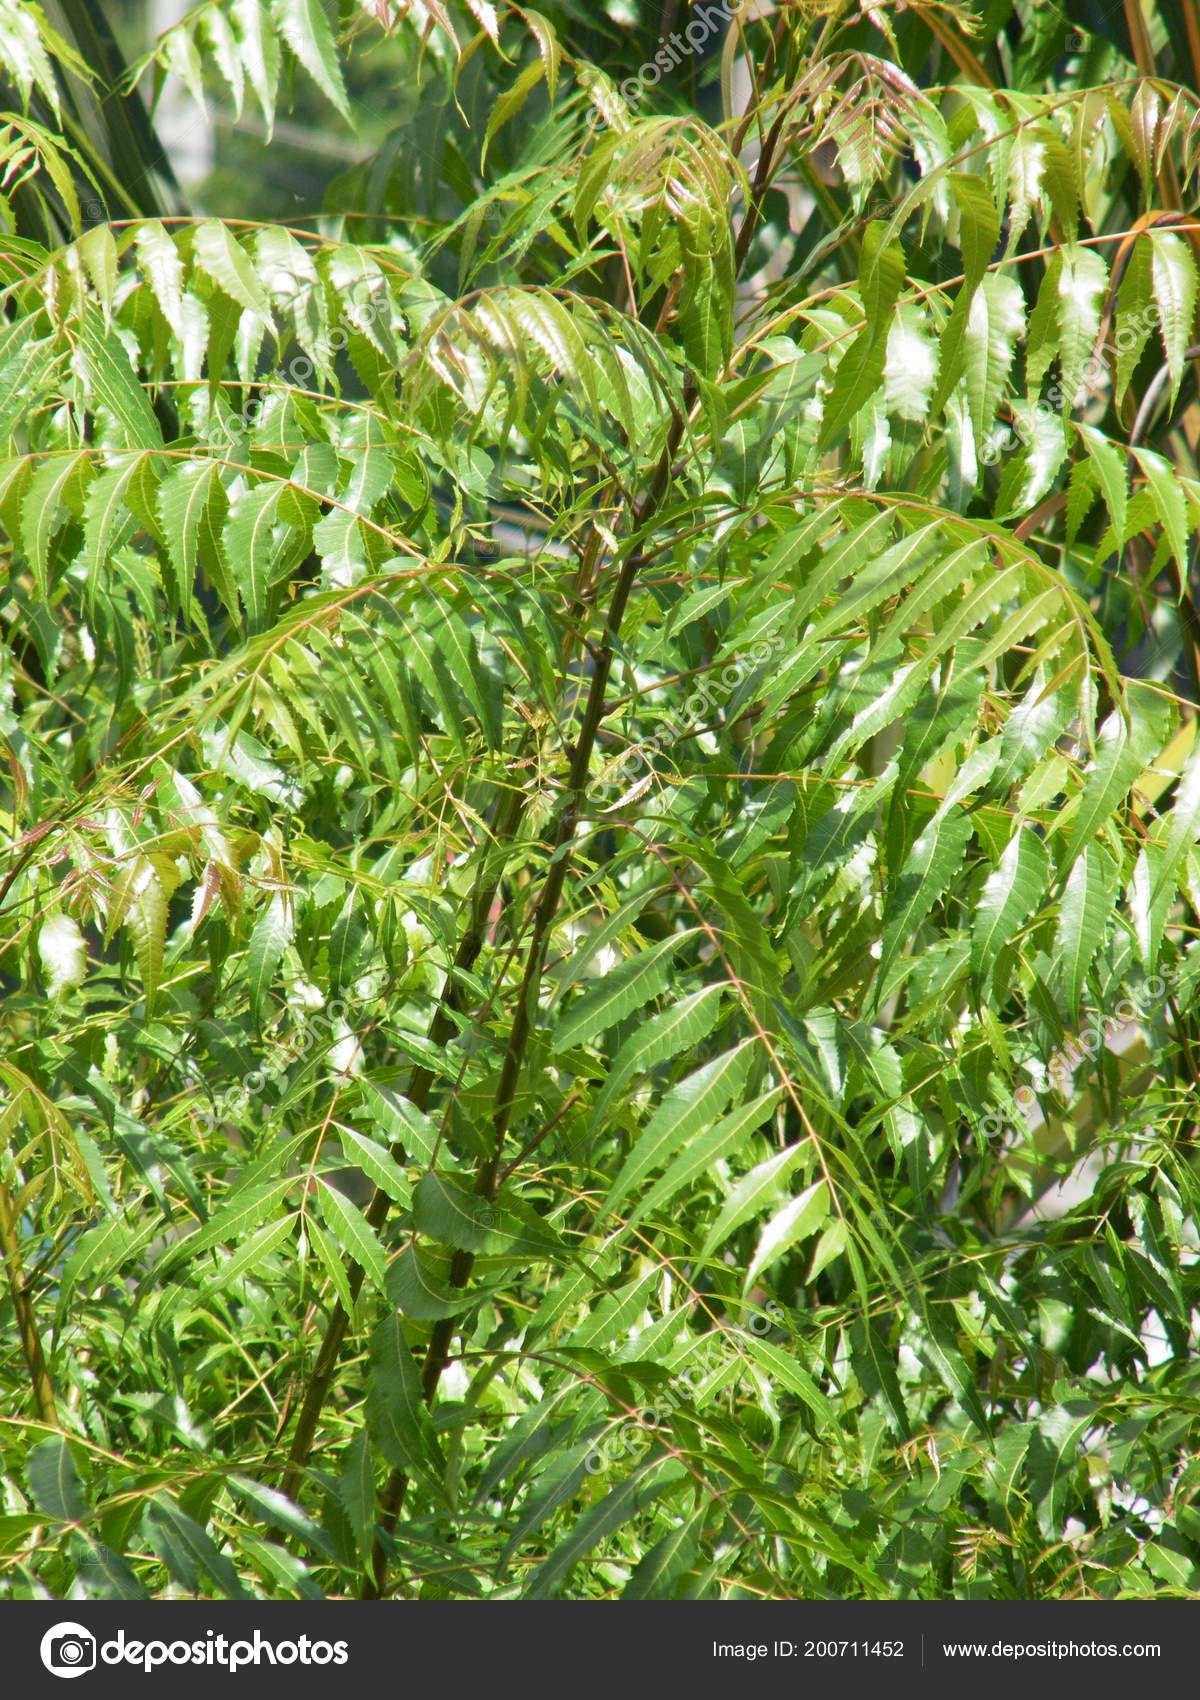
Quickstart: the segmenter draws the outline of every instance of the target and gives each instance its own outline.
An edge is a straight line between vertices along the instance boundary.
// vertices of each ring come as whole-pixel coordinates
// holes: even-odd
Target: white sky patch
[[[344,1020],[339,1020],[334,1029],[336,1037],[329,1050],[329,1063],[332,1069],[339,1074],[361,1074],[362,1062],[362,1047],[357,1038]]]
[[[894,321],[888,337],[884,378],[884,408],[902,419],[917,420],[925,418],[936,375],[937,354],[933,344],[911,318],[901,313]]]
[[[80,985],[85,978],[87,965],[85,941],[79,927],[69,916],[59,914],[43,923],[38,936],[38,951],[50,996],[55,997]]]
[[[886,412],[876,407],[864,434],[862,453],[865,485],[870,489],[876,488],[883,474],[892,440]]]

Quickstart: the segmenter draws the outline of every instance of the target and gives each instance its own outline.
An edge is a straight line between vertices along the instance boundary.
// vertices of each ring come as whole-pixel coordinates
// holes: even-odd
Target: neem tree
[[[1197,830],[1194,393],[1196,68],[1148,56],[1175,31],[1168,5],[1112,44],[1030,2],[973,23],[958,6],[744,5],[692,55],[663,47],[688,14],[621,33],[593,8],[377,3],[330,20],[314,0],[205,4],[154,49],[154,61],[272,119],[297,75],[346,115],[349,55],[392,54],[404,114],[386,147],[335,184],[326,217],[300,226],[172,216],[136,96],[89,92],[88,9],[3,2],[0,45],[16,95],[3,140],[0,526],[3,530],[0,1237],[6,1262],[3,1571],[12,1593],[665,1597],[1145,1594],[1196,1589],[1195,1179]]]

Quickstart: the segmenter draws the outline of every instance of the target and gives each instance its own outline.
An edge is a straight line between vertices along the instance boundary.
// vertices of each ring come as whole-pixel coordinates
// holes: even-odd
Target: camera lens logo
[[[45,1668],[57,1676],[65,1678],[74,1678],[96,1667],[96,1640],[87,1629],[76,1623],[65,1622],[54,1625],[43,1637],[40,1646],[40,1657]]]

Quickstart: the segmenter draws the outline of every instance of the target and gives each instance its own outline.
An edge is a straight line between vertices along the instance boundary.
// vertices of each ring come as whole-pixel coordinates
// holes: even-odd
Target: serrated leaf
[[[698,1068],[667,1093],[623,1164],[600,1210],[598,1221],[615,1212],[634,1187],[667,1160],[713,1116],[720,1113],[746,1080],[752,1058],[752,1041],[746,1041]]]
[[[86,492],[94,476],[91,454],[82,452],[48,456],[32,475],[21,508],[21,535],[26,555],[34,571],[39,596],[44,600],[49,596],[54,580],[51,573],[51,542],[61,522],[60,503],[72,509],[83,504]]]
[[[1185,583],[1188,575],[1188,548],[1189,540],[1188,509],[1177,471],[1166,459],[1150,450],[1138,446],[1133,453],[1147,480],[1164,532]]]
[[[183,315],[183,267],[175,244],[163,225],[157,219],[138,223],[135,232],[135,243],[137,255],[167,326],[172,329],[179,325]]]
[[[293,1177],[285,1176],[240,1187],[233,1192],[222,1206],[202,1227],[182,1241],[178,1247],[167,1247],[158,1267],[163,1274],[178,1261],[187,1260],[216,1246],[237,1241],[243,1236],[254,1231],[282,1197],[296,1184]]]
[[[1161,863],[1154,882],[1152,901],[1157,901],[1162,892],[1174,879],[1176,872],[1187,853],[1200,839],[1200,741],[1193,745],[1182,772],[1169,818],[1170,823]]]
[[[554,1030],[554,1050],[560,1054],[583,1040],[595,1038],[664,991],[670,971],[671,959],[694,933],[694,929],[672,935],[647,949],[623,960],[605,975],[601,983],[573,1002]]]
[[[266,622],[268,594],[279,553],[274,531],[281,518],[280,507],[287,485],[272,481],[237,495],[229,511],[222,539],[222,551],[230,566],[246,614],[247,626],[251,634],[261,630]]]
[[[174,572],[173,598],[185,620],[190,618],[197,565],[203,565],[230,612],[236,614],[238,606],[237,593],[223,557],[221,539],[229,506],[217,463],[205,461],[185,464],[170,472],[160,485],[158,503],[163,533]]]
[[[1197,296],[1197,277],[1196,266],[1188,243],[1175,233],[1152,231],[1150,237],[1152,252],[1151,275],[1154,298],[1158,308],[1158,323],[1171,378],[1171,407],[1175,405],[1186,366],[1186,351],[1192,340],[1191,332]]]
[[[1054,950],[1056,960],[1060,963],[1068,1010],[1073,1020],[1078,1020],[1081,991],[1087,971],[1104,939],[1117,886],[1117,870],[1112,858],[1093,843],[1085,846],[1084,853],[1074,864],[1064,887]]]
[[[230,10],[232,27],[241,52],[245,70],[261,109],[269,142],[272,132],[279,71],[280,53],[274,31],[266,20],[266,13],[259,0],[233,0]]]
[[[815,1233],[825,1222],[831,1208],[828,1184],[822,1179],[813,1183],[785,1204],[765,1225],[743,1283],[743,1292],[752,1288],[757,1277],[796,1244]]]
[[[784,1351],[773,1343],[748,1334],[745,1338],[745,1350],[766,1372],[772,1383],[782,1386],[801,1400],[825,1428],[827,1433],[833,1433],[837,1426],[837,1418],[830,1401],[793,1355]]]
[[[265,1525],[278,1527],[325,1554],[333,1556],[327,1538],[318,1526],[292,1501],[275,1489],[238,1474],[232,1474],[227,1478],[230,1484],[254,1510]]]
[[[422,1178],[413,1216],[421,1230],[445,1244],[509,1259],[541,1260],[562,1258],[565,1245],[556,1230],[525,1200],[500,1193],[494,1201],[483,1200],[448,1176],[431,1172]]]
[[[270,0],[271,12],[282,38],[322,91],[347,122],[351,122],[350,110],[333,35],[320,0]]]
[[[1132,732],[1128,729],[1122,715],[1116,710],[1105,720],[1096,739],[1094,759],[1089,767],[1066,853],[1065,864],[1069,866],[1087,843],[1092,841],[1162,743],[1160,728],[1167,718],[1166,704],[1159,703],[1155,714],[1139,713],[1134,715]]]
[[[41,1441],[31,1449],[26,1460],[25,1472],[31,1493],[37,1506],[47,1516],[63,1522],[78,1522],[86,1517],[88,1508],[84,1488],[67,1443],[61,1436],[53,1436]]]
[[[551,1599],[557,1596],[573,1565],[596,1545],[630,1521],[684,1475],[684,1466],[673,1458],[658,1458],[640,1465],[616,1487],[575,1522],[568,1533],[533,1572],[522,1594],[524,1599]]]
[[[831,393],[825,405],[818,447],[823,449],[843,434],[853,418],[879,388],[884,372],[893,309],[905,279],[905,253],[898,243],[887,241],[887,227],[879,221],[871,221],[864,232],[860,270],[860,290],[865,318],[865,326],[839,361]]]
[[[932,417],[940,413],[961,375],[965,336],[972,300],[985,274],[999,239],[1000,217],[984,178],[967,173],[950,173],[946,181],[954,196],[959,219],[959,243],[963,257],[964,278],[949,319],[941,335],[937,383],[930,406]]]
[[[1102,256],[1093,249],[1070,244],[1062,250],[1063,264],[1057,280],[1058,349],[1061,367],[1064,411],[1076,405],[1081,379],[1098,334],[1100,323],[1100,303],[1108,287],[1108,268]]]
[[[1077,428],[1097,473],[1114,534],[1124,538],[1128,497],[1128,482],[1124,456],[1097,430],[1089,425],[1079,424]]]
[[[626,1231],[630,1230],[642,1217],[673,1197],[728,1153],[743,1143],[747,1135],[757,1128],[778,1103],[783,1088],[776,1087],[719,1118],[709,1129],[690,1138],[685,1147],[669,1165],[660,1178],[637,1202],[624,1219]]]
[[[696,1047],[708,1036],[716,1022],[724,987],[718,984],[702,987],[653,1017],[638,1031],[629,1036],[614,1059],[603,1087],[597,1098],[591,1121],[592,1133],[600,1127],[609,1108],[628,1081],[670,1059],[682,1051]]]
[[[193,234],[193,251],[195,262],[224,292],[231,300],[255,315],[274,333],[275,328],[269,302],[256,274],[252,261],[225,224],[216,220],[206,220],[198,225]]]
[[[326,1228],[333,1232],[358,1265],[381,1292],[384,1288],[387,1274],[387,1257],[377,1235],[359,1209],[324,1177],[317,1177]]]
[[[125,345],[115,331],[105,328],[96,306],[89,301],[86,305],[76,362],[90,391],[120,426],[130,447],[163,449],[163,441],[159,425],[144,389],[135,372]]]
[[[230,1287],[255,1268],[293,1231],[294,1217],[284,1216],[275,1221],[264,1224],[240,1242],[232,1254],[205,1276],[204,1284],[207,1289],[216,1291]]]
[[[971,818],[961,807],[954,805],[944,814],[940,811],[915,841],[884,914],[882,950],[880,960],[877,1001],[881,1001],[890,990],[892,965],[940,897],[947,891],[961,868],[973,830]]]
[[[999,274],[986,276],[972,299],[964,335],[963,352],[966,387],[977,447],[981,454],[988,440],[1015,356],[1017,342],[1024,330],[1025,318],[1023,293],[1016,280]]]
[[[387,1193],[396,1202],[406,1206],[412,1195],[412,1183],[386,1150],[365,1135],[344,1125],[339,1125],[338,1133],[347,1159],[357,1164],[375,1185]]]
[[[977,984],[982,985],[990,975],[1002,948],[1014,939],[1019,928],[1041,901],[1049,884],[1050,861],[1042,840],[1032,828],[1019,826],[1004,849],[998,866],[985,881],[972,921],[971,970]]]
[[[364,1099],[393,1144],[404,1146],[414,1162],[423,1166],[432,1164],[439,1141],[437,1126],[403,1095],[366,1077],[360,1083]]]
[[[701,1263],[739,1227],[759,1212],[775,1195],[790,1171],[803,1155],[804,1145],[796,1143],[764,1160],[753,1168],[735,1184],[704,1241],[697,1260]]]
[[[294,931],[294,915],[292,906],[283,892],[273,893],[256,923],[250,938],[247,956],[247,985],[252,1011],[256,1022],[261,1025],[266,1005],[266,997]]]
[[[218,1598],[245,1600],[247,1595],[229,1558],[220,1552],[207,1532],[167,1496],[154,1498],[148,1505],[144,1521],[153,1543],[175,1575],[193,1592],[199,1592],[199,1577],[206,1574],[216,1586]]]
[[[484,159],[491,141],[499,129],[523,108],[533,88],[544,79],[546,68],[541,56],[527,64],[518,76],[512,86],[503,91],[495,101],[489,115],[484,141]]]

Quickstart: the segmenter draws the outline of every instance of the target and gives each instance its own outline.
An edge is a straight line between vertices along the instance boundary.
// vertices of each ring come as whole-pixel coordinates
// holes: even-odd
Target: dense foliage
[[[13,1596],[1036,1597],[1193,1593],[1200,1582],[1197,1162],[1200,757],[1196,756],[1197,292],[1200,50],[1174,8],[992,5],[697,7],[619,27],[599,5],[385,0],[327,15],[316,0],[208,0],[124,77],[89,5],[0,0],[0,52],[12,95],[0,135],[0,622],[0,1063],[4,1586]],[[183,216],[140,98],[164,68],[270,127],[304,80],[352,125],[347,67],[378,51],[403,68],[391,132],[302,225]]]

